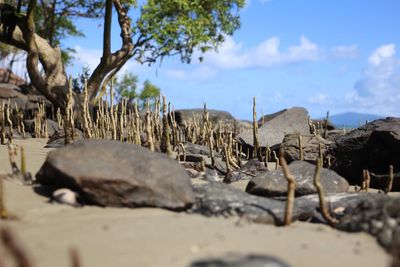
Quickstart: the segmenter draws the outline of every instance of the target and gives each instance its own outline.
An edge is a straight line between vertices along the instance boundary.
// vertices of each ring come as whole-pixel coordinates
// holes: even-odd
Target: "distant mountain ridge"
[[[363,113],[351,112],[345,112],[347,113],[343,113],[332,115],[329,118],[330,122],[339,128],[344,127],[342,126],[349,128],[356,128],[360,126],[360,125],[364,125],[367,121],[370,122],[379,119],[384,118],[387,116],[380,115]]]

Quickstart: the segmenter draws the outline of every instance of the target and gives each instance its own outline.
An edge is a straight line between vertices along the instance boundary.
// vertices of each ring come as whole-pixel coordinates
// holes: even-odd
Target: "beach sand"
[[[11,181],[5,181],[5,203],[8,210],[20,218],[16,221],[0,221],[0,226],[9,227],[16,235],[19,241],[26,249],[37,267],[71,266],[69,252],[71,248],[77,248],[83,267],[98,266],[144,266],[185,267],[195,260],[213,256],[221,256],[227,253],[249,253],[276,256],[294,267],[373,266],[390,266],[390,257],[377,243],[374,238],[364,233],[348,233],[337,231],[323,225],[297,222],[288,227],[280,227],[251,223],[234,218],[213,218],[152,208],[129,209],[125,208],[104,208],[89,206],[78,208],[49,203],[48,198],[35,192],[28,186],[23,186]],[[27,140],[15,140],[15,144],[23,144],[26,150],[28,170],[35,174],[43,163],[50,149],[44,149],[45,139],[29,139]],[[0,173],[10,173],[7,146],[0,146]],[[9,260],[9,256],[0,244],[0,256]],[[242,188],[246,185],[242,182],[235,187]]]

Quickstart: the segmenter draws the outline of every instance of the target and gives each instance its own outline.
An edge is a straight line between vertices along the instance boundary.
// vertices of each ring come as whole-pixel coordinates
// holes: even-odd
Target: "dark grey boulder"
[[[203,115],[204,110],[199,108],[200,109],[186,109],[178,110],[174,111],[174,113],[175,119],[178,124],[183,125],[186,121],[186,123],[190,122],[195,116],[197,119],[201,119]],[[210,121],[215,123],[219,121],[234,121],[235,119],[229,112],[210,109],[206,111],[209,113],[209,117]]]
[[[173,209],[184,209],[194,202],[194,197],[191,184],[185,170],[175,161],[160,153],[154,153],[143,147],[114,141],[90,140],[86,141],[79,141],[60,149],[50,152],[44,164],[36,175],[39,184],[53,186],[60,188],[64,187],[79,192],[87,203],[103,206],[130,207],[152,206]]]
[[[283,172],[280,168],[279,170],[269,171],[251,179],[247,186],[246,191],[251,194],[267,197],[279,197],[287,195],[287,181],[284,176]],[[294,161],[289,166],[290,173],[296,178],[296,186],[295,195],[300,196],[314,194],[317,192],[313,184],[315,169],[315,165],[309,163],[304,161]],[[320,175],[321,181],[325,194],[334,193],[347,192],[349,185],[347,181],[333,171],[328,169],[322,169]]]
[[[265,146],[273,147],[282,143],[285,135],[290,133],[299,134],[309,134],[310,132],[308,121],[308,112],[306,109],[299,107],[293,107],[277,115],[271,119],[259,128],[259,143],[261,147],[267,147]],[[237,139],[244,145],[252,147],[253,145],[253,130],[249,129],[244,131],[237,136]]]
[[[60,129],[56,131],[50,136],[45,148],[61,148],[65,146],[65,133],[63,129]],[[72,141],[76,141],[84,139],[84,137],[82,131],[78,129],[75,129],[74,132],[74,140]]]
[[[336,142],[329,148],[329,153],[332,158],[332,168],[339,174],[344,177],[352,184],[361,184],[363,169],[367,169],[371,172],[377,175],[383,175],[388,174],[389,165],[394,165],[394,172],[400,172],[400,118],[388,118],[384,119],[376,120],[354,130],[338,138]],[[381,188],[385,188],[385,185],[379,184],[373,178],[371,181],[371,187]],[[392,190],[400,191],[400,184],[397,183]]]
[[[303,158],[306,161],[310,161],[314,162],[319,156],[319,146],[321,143],[322,153],[325,154],[332,142],[326,140],[319,135],[313,135],[310,134],[306,135],[301,135],[302,142]],[[285,158],[288,163],[293,161],[300,160],[299,143],[299,134],[289,134],[284,137],[281,147],[283,149]]]
[[[375,194],[375,197],[366,198],[355,206],[347,209],[347,214],[342,218],[337,226],[337,228],[344,231],[355,232],[364,231],[376,237],[380,245],[389,250],[396,248],[397,252],[400,247],[400,197],[393,198],[383,194]]]
[[[275,257],[264,255],[258,255],[254,254],[247,255],[233,254],[229,254],[222,257],[216,258],[204,259],[193,262],[189,267],[289,267],[289,265],[279,259]]]
[[[286,202],[275,199],[262,197],[248,194],[238,189],[223,183],[206,183],[208,184],[193,185],[196,198],[195,203],[189,211],[207,216],[221,216],[228,217],[235,216],[246,219],[250,221],[258,223],[282,225],[285,212]],[[326,194],[325,198],[328,203],[333,216],[339,219],[347,214],[347,212],[353,209],[363,201],[367,199],[377,199],[381,197],[381,194],[372,193],[339,193],[337,194]],[[320,213],[318,194],[313,194],[296,198],[294,204],[292,217],[292,221],[298,220],[303,221],[312,221],[326,223]]]
[[[58,123],[50,119],[46,119],[47,126],[48,132],[49,137],[54,135],[57,132],[62,132],[65,130],[59,128]],[[33,134],[35,130],[34,119],[29,119],[31,120],[24,120],[25,131],[30,133]]]
[[[187,154],[197,154],[207,156],[209,156],[209,148],[206,146],[196,144],[188,143],[187,143],[183,146],[185,146],[185,150]],[[214,152],[214,156],[216,153],[217,152]]]

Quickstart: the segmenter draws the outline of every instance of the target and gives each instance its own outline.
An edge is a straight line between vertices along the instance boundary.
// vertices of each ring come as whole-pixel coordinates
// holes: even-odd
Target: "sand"
[[[5,181],[5,199],[7,208],[19,217],[19,221],[0,221],[0,225],[10,227],[28,252],[37,267],[70,266],[69,252],[70,248],[76,248],[79,252],[83,267],[96,266],[159,266],[186,267],[194,260],[212,256],[220,256],[229,253],[257,253],[279,257],[293,267],[332,266],[390,266],[390,257],[377,243],[374,238],[364,233],[351,234],[337,231],[323,225],[297,222],[289,227],[280,227],[251,223],[234,218],[211,218],[183,213],[176,213],[160,209],[143,208],[139,209],[111,208],[104,208],[89,206],[78,208],[49,203],[48,198],[34,192],[31,187],[23,186],[11,181]],[[39,169],[50,149],[44,149],[45,140],[41,139],[15,140],[15,143],[24,145],[27,155],[28,170],[34,173]],[[0,173],[10,172],[6,147],[0,145]],[[0,246],[0,256],[9,258],[3,247]],[[234,185],[243,189],[245,183]]]

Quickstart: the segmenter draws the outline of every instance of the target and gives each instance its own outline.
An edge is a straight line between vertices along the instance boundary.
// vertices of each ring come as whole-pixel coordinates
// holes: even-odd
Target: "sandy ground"
[[[293,267],[332,266],[389,266],[390,258],[369,235],[362,233],[352,234],[336,231],[326,226],[306,223],[296,223],[286,228],[244,222],[237,219],[211,218],[150,208],[134,209],[125,209],[92,207],[76,208],[49,203],[47,198],[34,192],[31,187],[19,185],[14,182],[5,181],[5,203],[9,211],[20,217],[18,221],[0,221],[0,225],[11,228],[25,247],[37,267],[70,266],[69,249],[76,248],[79,252],[83,267],[96,266],[157,266],[186,267],[194,260],[212,256],[219,256],[228,253],[256,253],[277,256]],[[15,143],[24,145],[27,155],[28,170],[34,173],[39,169],[49,150],[43,148],[45,140],[31,139],[23,141],[15,141]],[[6,147],[0,145],[0,173],[10,172]],[[0,245],[0,256],[8,258],[7,252]],[[234,185],[243,189],[245,183]]]

